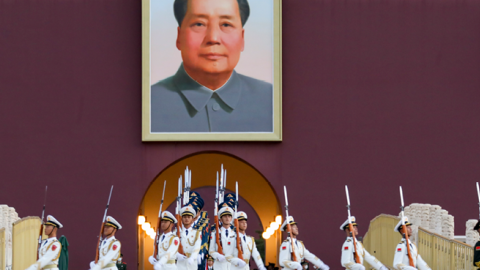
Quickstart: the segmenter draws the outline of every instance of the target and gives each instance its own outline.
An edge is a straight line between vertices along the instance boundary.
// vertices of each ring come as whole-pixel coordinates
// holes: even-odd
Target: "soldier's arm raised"
[[[255,240],[252,236],[251,238],[252,242],[253,242],[252,255],[251,255],[255,262],[259,270],[266,270],[265,266],[264,265],[261,257],[256,246]]]
[[[417,262],[417,266],[419,270],[431,270],[431,269],[428,265],[423,259],[420,255],[421,254],[418,254],[416,262]]]
[[[319,268],[323,270],[328,270],[329,268],[330,267],[325,264],[324,264],[322,260],[321,260],[316,256],[310,252],[306,249],[303,243],[302,242],[302,246],[304,250],[304,258],[309,261],[313,264],[317,266]]]

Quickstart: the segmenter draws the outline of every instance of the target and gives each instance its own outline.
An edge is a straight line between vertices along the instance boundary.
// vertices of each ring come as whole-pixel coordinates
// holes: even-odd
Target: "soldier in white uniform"
[[[149,261],[154,267],[155,270],[176,270],[177,268],[175,263],[176,255],[178,251],[179,243],[179,238],[172,232],[174,224],[177,224],[177,221],[173,214],[168,211],[163,211],[161,217],[161,222],[160,227],[163,232],[159,239],[158,252],[155,257],[150,256]]]
[[[297,224],[294,220],[292,216],[289,216],[284,222],[281,227],[281,231],[285,231],[288,221],[291,227],[292,231],[291,236],[286,239],[282,244],[280,248],[279,259],[280,266],[288,269],[295,270],[303,270],[301,263],[303,259],[307,260],[313,264],[316,267],[323,270],[327,270],[330,268],[325,264],[316,256],[308,251],[305,247],[302,241],[296,239],[299,233]],[[293,261],[291,256],[292,250],[292,243],[291,245],[292,237],[294,242],[294,251],[297,260]]]
[[[363,266],[363,262],[366,261],[374,268],[378,270],[389,270],[384,265],[373,256],[369,254],[367,250],[364,247],[362,243],[357,240],[356,243],[356,250],[359,256],[360,263],[356,263],[355,258],[355,250],[353,242],[353,238],[350,231],[349,227],[349,223],[348,219],[340,226],[340,230],[346,231],[347,238],[342,247],[342,251],[341,262],[342,266],[349,270],[365,270],[365,267]],[[354,216],[351,217],[351,222],[353,226],[355,236],[359,235],[358,234],[358,230],[356,220]]]
[[[103,240],[100,244],[99,249],[99,258],[97,264],[93,260],[90,264],[91,270],[118,270],[116,263],[120,256],[121,244],[115,237],[116,231],[123,228],[112,216],[107,216],[103,232]]]
[[[194,217],[196,216],[196,212],[192,205],[186,205],[179,211],[182,217],[181,236],[180,240],[183,248],[184,254],[177,253],[177,268],[180,270],[195,270],[198,268],[197,259],[201,246],[201,232],[193,229]]]
[[[39,259],[36,263],[30,266],[27,270],[36,270],[45,269],[54,270],[58,270],[58,260],[60,256],[62,246],[56,237],[58,229],[63,227],[63,225],[51,215],[47,215],[47,220],[44,225],[44,231],[48,238],[42,241],[42,243],[38,251]]]
[[[220,242],[222,246],[223,250],[223,254],[219,254],[216,241],[216,231],[212,229],[210,242],[209,253],[215,260],[213,266],[215,270],[230,270],[230,268],[235,269],[243,269],[246,265],[245,261],[238,259],[238,252],[236,246],[236,233],[233,226],[231,224],[234,211],[230,205],[223,204],[221,209],[219,210],[218,214],[222,222],[219,234],[220,234]]]
[[[248,225],[247,222],[247,216],[245,212],[240,211],[236,213],[239,225],[239,233],[242,245],[243,253],[243,258],[247,265],[241,270],[250,270],[249,263],[250,259],[252,256],[259,270],[266,270],[260,254],[257,249],[255,242],[254,237],[248,236],[246,234],[246,230]]]
[[[408,241],[410,248],[411,255],[414,263],[415,267],[410,266],[406,243],[406,239],[404,237],[401,242],[397,245],[394,257],[393,265],[394,269],[401,270],[416,270],[417,268],[420,270],[431,270],[431,269],[418,253],[417,248],[414,243],[409,240]],[[406,225],[408,237],[412,235],[411,223],[409,222],[407,217],[404,217],[405,227]],[[396,226],[394,230],[398,232],[403,236],[402,231],[402,222],[401,219]]]

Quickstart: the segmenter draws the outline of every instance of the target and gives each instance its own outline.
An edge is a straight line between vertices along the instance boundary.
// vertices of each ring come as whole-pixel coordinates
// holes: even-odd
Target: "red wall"
[[[115,184],[110,213],[125,226],[118,236],[122,243],[126,261],[135,269],[136,257],[136,215],[143,195],[152,179],[164,168],[181,157],[200,151],[222,151],[242,158],[254,166],[270,181],[278,193],[284,184],[290,188],[291,212],[301,224],[301,235],[307,247],[335,269],[339,268],[340,250],[344,235],[337,227],[346,219],[344,185],[349,184],[353,206],[352,210],[359,220],[363,235],[370,219],[381,213],[399,213],[398,186],[403,184],[406,204],[416,202],[438,204],[455,216],[457,234],[464,234],[464,221],[477,217],[478,211],[474,183],[480,179],[480,127],[479,123],[480,103],[480,2],[473,0],[394,0],[390,1],[370,0],[283,0],[283,143],[141,143],[141,9],[140,0],[1,0],[0,5],[0,202],[15,207],[21,217],[41,214],[44,185],[50,185],[47,212],[57,217],[65,226],[61,233],[69,237],[71,269],[81,269],[94,259],[94,248],[110,185]]]

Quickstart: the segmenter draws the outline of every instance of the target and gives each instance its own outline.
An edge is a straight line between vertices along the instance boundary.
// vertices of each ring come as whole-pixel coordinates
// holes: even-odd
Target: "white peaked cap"
[[[399,232],[399,231],[401,228],[403,224],[402,225],[402,221],[401,219],[395,227],[394,230],[395,231]],[[405,215],[404,220],[406,227],[407,225],[411,225],[413,224],[408,221],[408,217],[406,216]]]
[[[219,217],[223,217],[221,216],[228,214],[233,216],[234,211],[231,207],[227,206],[223,207],[219,210],[218,215]]]
[[[242,211],[238,211],[240,212],[237,212],[237,217],[236,217],[239,221],[242,220],[247,220],[248,218],[246,213]]]
[[[348,217],[347,220],[340,226],[340,230],[342,230],[343,231],[349,223]],[[356,220],[354,216],[352,216],[350,217],[352,225],[356,226],[357,224],[356,225]]]
[[[173,214],[171,212],[167,211],[163,211],[161,216],[161,220],[165,220],[173,222],[175,224],[177,224],[177,220]]]
[[[295,219],[291,216],[287,217],[289,218],[286,218],[282,225],[280,229],[281,231],[285,231],[287,225],[287,221],[288,221],[290,225],[298,224],[293,220]]]
[[[181,207],[180,214],[181,216],[188,215],[192,215],[194,217],[196,216],[196,212],[192,205],[187,205],[182,208]]]
[[[63,228],[63,225],[56,219],[52,216],[50,215],[48,215],[46,220],[45,225],[51,225],[55,226],[59,228]]]
[[[107,216],[106,220],[105,225],[110,226],[111,226],[118,229],[122,229],[122,227],[119,222],[116,221],[113,217],[109,216]]]

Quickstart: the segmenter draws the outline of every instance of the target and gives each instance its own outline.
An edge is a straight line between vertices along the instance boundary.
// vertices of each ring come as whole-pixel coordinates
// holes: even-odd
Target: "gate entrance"
[[[254,231],[258,228],[257,224],[252,224],[250,220],[259,220],[264,231],[277,216],[282,214],[279,200],[274,190],[264,176],[248,163],[236,157],[222,153],[198,153],[176,161],[162,171],[152,182],[145,194],[139,210],[139,215],[145,216],[147,221],[156,227],[164,180],[167,180],[163,209],[172,209],[177,193],[179,176],[183,174],[187,165],[192,173],[192,190],[198,190],[205,202],[204,211],[208,211],[210,222],[213,226],[213,214],[214,197],[211,191],[216,186],[216,173],[220,170],[222,163],[227,172],[227,189],[235,191],[235,182],[239,183],[239,210],[250,208],[256,213],[256,217],[249,218],[249,226],[246,233],[258,239],[259,235]],[[153,254],[153,240],[138,226],[138,255],[139,269],[152,270],[153,266],[148,261],[148,257]],[[276,233],[265,241],[265,263],[272,262],[277,264],[278,249],[281,243],[281,233]],[[249,205],[242,205],[242,201]],[[256,268],[253,262],[252,268]]]

